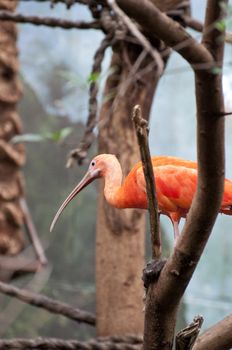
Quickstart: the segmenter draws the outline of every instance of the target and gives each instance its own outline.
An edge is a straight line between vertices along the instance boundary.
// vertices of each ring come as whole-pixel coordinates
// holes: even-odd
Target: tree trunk
[[[102,182],[98,204],[97,232],[96,245],[96,280],[97,324],[97,335],[102,336],[113,335],[138,334],[143,332],[143,287],[141,279],[142,268],[144,267],[144,245],[145,219],[143,211],[133,209],[121,210],[110,207],[106,202],[103,196],[103,184]],[[115,71],[107,79],[104,96],[107,101],[103,104],[100,115],[99,146],[99,153],[111,153],[116,155],[121,163],[125,176],[139,159],[139,152],[135,132],[131,120],[132,107],[136,104],[141,104],[144,117],[149,118],[149,114],[157,81],[154,67],[138,78],[132,75],[128,84],[131,67],[138,56],[138,47],[130,45],[114,51],[110,67]],[[146,57],[146,64],[151,63],[151,59]]]
[[[106,203],[103,194],[103,183],[99,191],[96,244],[96,292],[97,332],[98,336],[136,334],[143,333],[144,322],[143,305],[142,297],[143,289],[141,278],[142,269],[144,265],[145,218],[143,212],[135,209],[120,210],[112,208]],[[143,116],[148,119],[154,94],[158,81],[154,66],[147,70],[142,75],[130,74],[131,70],[139,55],[138,47],[131,45],[114,51],[111,66],[114,72],[107,80],[104,95],[107,101],[103,104],[100,115],[99,146],[99,153],[113,153],[119,158],[125,176],[140,157],[135,132],[130,119],[132,109],[135,104],[141,104]],[[164,1],[152,0],[163,11],[174,9],[182,0],[168,0]],[[160,49],[160,41],[152,42],[154,47]],[[147,57],[143,67],[150,64],[152,60]]]
[[[0,81],[0,254],[5,254],[10,255],[17,254],[22,248],[24,243],[22,231],[21,227],[23,223],[23,216],[19,201],[23,191],[22,179],[20,169],[24,162],[25,158],[24,149],[22,145],[14,145],[10,143],[10,139],[16,134],[21,133],[21,125],[19,117],[16,110],[17,103],[21,95],[21,86],[18,79],[18,54],[16,45],[17,35],[16,25],[12,23],[0,21],[0,44],[3,49],[0,52],[0,70],[1,74]],[[0,10],[14,11],[19,0],[0,0]]]

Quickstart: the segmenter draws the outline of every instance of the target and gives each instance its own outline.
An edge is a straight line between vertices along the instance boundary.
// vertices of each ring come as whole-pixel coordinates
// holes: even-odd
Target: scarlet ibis
[[[87,173],[77,186],[73,190],[65,200],[57,212],[51,224],[50,231],[52,231],[56,222],[63,210],[74,197],[85,187],[95,179],[103,177],[105,180],[104,194],[108,203],[114,207],[119,208],[136,208],[147,209],[147,205],[146,186],[141,162],[136,164],[122,183],[122,170],[118,160],[113,154],[102,154],[95,157],[90,163]],[[191,205],[197,184],[197,163],[175,157],[166,156],[152,157],[152,162],[154,170],[159,213],[166,215],[171,219],[174,229],[174,233],[175,239],[178,235],[178,225],[181,218],[185,218]],[[228,215],[232,215],[232,181],[225,179],[224,192],[220,212]]]

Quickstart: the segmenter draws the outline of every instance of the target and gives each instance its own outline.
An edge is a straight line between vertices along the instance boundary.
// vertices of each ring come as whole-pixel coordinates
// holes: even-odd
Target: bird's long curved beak
[[[52,231],[56,223],[62,212],[71,200],[85,187],[95,179],[99,176],[98,175],[97,173],[93,174],[88,171],[84,177],[79,183],[68,196],[62,204],[58,210],[51,224],[50,228],[50,232]]]

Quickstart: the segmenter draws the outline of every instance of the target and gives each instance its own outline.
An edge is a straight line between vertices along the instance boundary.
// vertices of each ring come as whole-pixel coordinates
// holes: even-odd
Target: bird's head
[[[94,180],[103,176],[104,178],[107,167],[108,162],[109,164],[109,159],[114,157],[116,159],[114,155],[106,154],[102,154],[93,158],[90,163],[87,171],[84,177],[72,191],[64,201],[58,210],[54,218],[50,227],[50,232],[52,231],[55,225],[55,224],[62,212],[68,204],[79,192]]]

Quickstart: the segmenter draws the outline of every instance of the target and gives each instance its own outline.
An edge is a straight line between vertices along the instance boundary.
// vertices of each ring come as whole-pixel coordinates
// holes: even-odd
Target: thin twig
[[[135,126],[141,157],[146,184],[148,203],[149,212],[150,218],[151,236],[152,246],[152,252],[153,258],[160,258],[161,254],[161,240],[159,222],[158,206],[156,197],[155,182],[154,173],[151,158],[148,141],[148,128],[147,121],[142,118],[140,105],[136,105],[133,109],[132,118]]]
[[[68,304],[54,300],[45,296],[28,291],[29,290],[20,289],[6,283],[0,282],[0,292],[17,298],[26,303],[39,307],[43,308],[50,312],[62,315],[66,317],[75,321],[80,322],[86,323],[90,325],[95,325],[95,317],[92,313],[80,310],[80,309],[70,307]]]
[[[74,28],[79,29],[101,29],[100,25],[98,21],[87,22],[83,21],[74,21],[57,18],[49,17],[28,16],[17,13],[12,13],[5,11],[0,11],[0,20],[5,21],[11,21],[19,23],[25,23],[37,25],[42,25],[54,28],[55,27],[59,27],[65,29],[70,29]]]
[[[20,203],[24,216],[25,225],[26,225],[28,231],[29,237],[32,243],[32,245],[38,258],[38,259],[42,265],[46,265],[48,262],[44,252],[44,250],[42,246],[39,238],[32,218],[26,200],[23,198],[21,198]]]
[[[155,50],[148,40],[126,14],[125,12],[121,10],[121,9],[114,0],[107,0],[108,4],[119,17],[128,28],[133,35],[137,38],[139,42],[142,46],[153,58],[156,63],[157,76],[161,76],[161,75],[163,71],[164,64],[162,59],[161,59],[160,55],[157,50]]]
[[[105,52],[108,47],[112,44],[113,37],[113,33],[108,33],[105,37],[101,43],[100,47],[99,47],[94,56],[94,61],[90,76],[91,76],[92,80],[90,84],[89,91],[89,112],[85,132],[80,142],[79,147],[71,151],[68,157],[66,167],[68,168],[72,166],[76,160],[79,164],[82,164],[87,155],[88,150],[92,144],[94,139],[94,129],[97,124],[97,115],[98,103],[97,98],[99,87],[99,76],[101,72],[102,60],[103,62]]]

